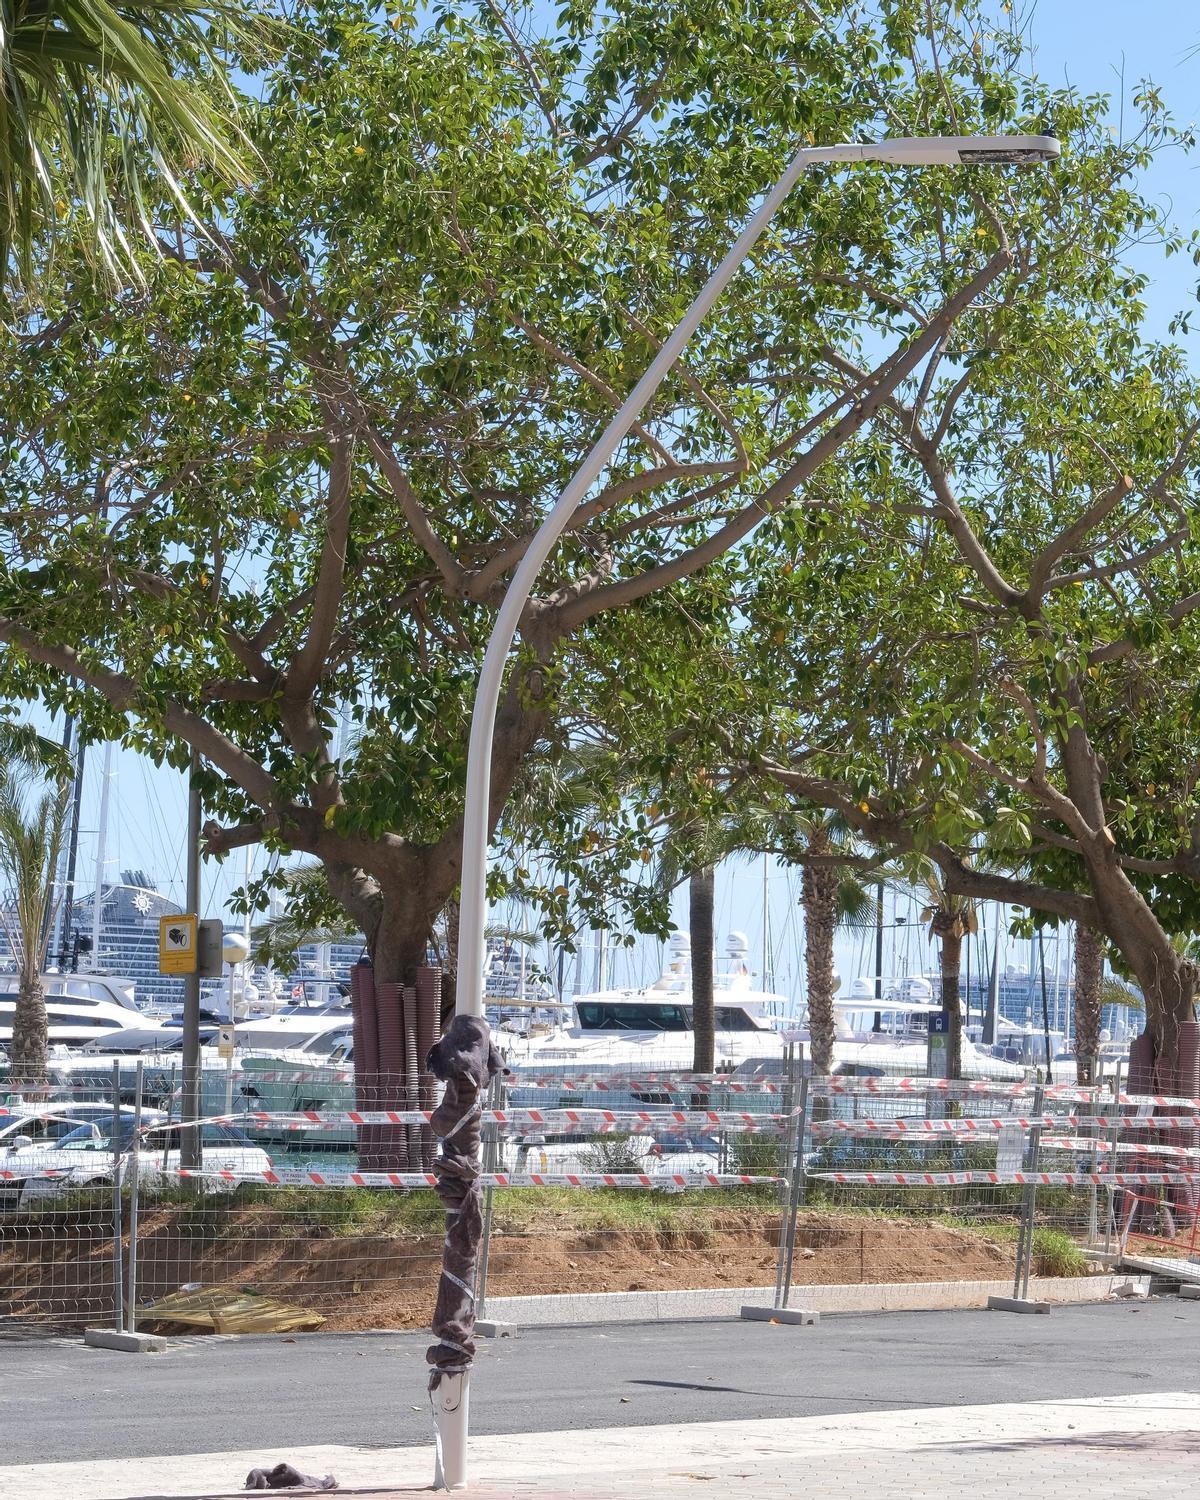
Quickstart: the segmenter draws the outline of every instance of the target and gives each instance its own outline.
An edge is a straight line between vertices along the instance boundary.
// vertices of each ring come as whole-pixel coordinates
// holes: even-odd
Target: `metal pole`
[[[1037,934],[1045,1046],[1046,1050],[1046,1081],[1053,1082],[1047,983],[1045,964],[1043,929],[1039,924]]]
[[[119,1333],[124,1328],[123,1297],[124,1278],[123,1267],[122,1178],[122,1165],[119,1148],[121,1116],[120,1111],[120,1065],[114,1060],[112,1067],[112,1091],[113,1115],[111,1128],[113,1160],[113,1243],[115,1328]]]
[[[101,969],[100,951],[103,908],[103,875],[106,858],[107,830],[112,772],[112,741],[106,741],[104,748],[101,783],[101,792],[96,846],[92,927],[92,965],[94,969]]]
[[[538,575],[556,543],[709,312],[806,170],[817,164],[874,161],[913,166],[930,165],[957,166],[971,159],[971,153],[1010,148],[1009,159],[1048,160],[1060,154],[1057,141],[1048,136],[1010,138],[908,138],[868,144],[840,144],[800,148],[669,336],[560,495],[528,545],[501,602],[484,656],[473,703],[467,757],[456,1000],[456,1014],[482,1017],[488,849],[492,819],[491,770],[495,723],[507,661]],[[465,1433],[469,1371],[451,1377],[437,1404],[442,1453],[455,1455],[452,1463],[443,1462],[438,1473],[446,1488],[464,1487],[467,1481]],[[925,349],[919,340],[889,365],[886,378],[894,382],[918,363]],[[840,419],[848,434],[856,429],[871,392],[863,394],[853,412]]]
[[[74,888],[77,859],[86,747],[80,737],[76,757],[75,780],[72,799],[71,834],[68,844],[67,860],[59,931],[60,937],[58,960],[60,969],[65,970],[68,960],[67,955],[71,945],[71,930],[73,918]]]
[[[884,921],[884,884],[881,880],[876,887],[875,956],[875,968],[874,991],[877,1006],[882,1000],[882,990],[883,943]],[[877,1009],[874,1014],[872,1031],[879,1033],[882,1029],[882,1009]]]
[[[136,1332],[137,1254],[140,1169],[140,1134],[142,1111],[144,1063],[139,1060],[136,1069],[134,1117],[130,1154],[131,1171],[130,1186],[130,1239],[128,1261],[128,1289],[125,1305],[128,1333]]]
[[[1120,1099],[1122,1080],[1123,1059],[1117,1058],[1113,1088],[1113,1116],[1111,1129],[1109,1159],[1105,1169],[1108,1173],[1116,1172],[1119,1159],[1117,1149],[1122,1126],[1121,1105]],[[1115,1219],[1115,1189],[1110,1185],[1106,1185],[1107,1208],[1104,1241],[1104,1250],[1106,1257],[1112,1252],[1112,1236]]]
[[[787,1309],[792,1279],[797,1227],[798,1209],[804,1198],[805,1184],[804,1151],[809,1093],[809,1080],[806,1075],[801,1077],[799,1100],[792,1154],[791,1198],[788,1215],[787,1255],[783,1289],[782,1307]],[[803,1067],[803,1049],[801,1048],[801,1067]]]
[[[787,1258],[787,1228],[786,1211],[791,1195],[791,1170],[785,1156],[782,1184],[779,1197],[781,1214],[777,1255],[774,1307],[778,1309],[784,1305],[783,1298],[784,1277]],[[787,1080],[783,1097],[784,1114],[790,1114],[794,1107],[796,1091],[794,1065],[795,1045],[789,1042],[785,1047],[784,1060]],[[785,1137],[784,1150],[789,1137]]]
[[[1036,1183],[1028,1182],[1024,1189],[1022,1209],[1022,1228],[1018,1241],[1018,1253],[1014,1297],[1027,1299],[1031,1271],[1036,1205]],[[1030,1130],[1025,1169],[1027,1174],[1035,1174],[1038,1169],[1040,1149],[1041,1125],[1035,1123]],[[1040,1083],[1034,1090],[1033,1113],[1035,1119],[1041,1116],[1044,1109],[1045,1090]]]
[[[195,972],[184,976],[183,1037],[183,1057],[181,1119],[186,1124],[200,1117],[200,976]],[[201,868],[200,846],[201,830],[201,797],[195,779],[199,769],[199,756],[193,751],[189,775],[188,826],[186,856],[186,901],[188,913],[199,916]],[[181,1164],[186,1168],[197,1169],[201,1166],[199,1132],[195,1127],[181,1129]]]

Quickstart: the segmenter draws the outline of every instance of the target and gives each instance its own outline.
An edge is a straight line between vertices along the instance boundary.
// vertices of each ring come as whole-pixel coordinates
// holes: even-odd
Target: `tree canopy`
[[[497,599],[543,513],[797,143],[898,134],[1052,129],[1067,149],[1056,167],[810,171],[580,513],[528,606],[500,714],[493,782],[494,821],[534,753],[552,758],[595,724],[641,754],[669,809],[717,794],[695,772],[716,729],[726,759],[747,763],[772,746],[781,765],[860,706],[932,744],[952,726],[923,712],[940,701],[936,673],[973,661],[956,600],[971,584],[943,523],[914,434],[933,417],[932,445],[982,485],[1011,466],[1010,515],[1055,533],[1065,502],[1045,500],[1045,462],[1068,395],[1055,390],[1090,306],[1115,315],[1082,346],[1096,392],[1073,422],[1151,427],[1137,494],[1170,467],[1191,400],[1169,354],[1119,395],[1116,374],[1140,359],[1134,300],[1122,305],[1122,242],[1154,221],[1128,177],[1167,127],[1150,99],[1146,137],[1125,146],[1104,135],[1102,107],[1024,76],[1019,40],[975,6],[770,0],[747,13],[713,0],[568,5],[539,31],[529,11],[464,1],[435,8],[308,3],[243,109],[247,135],[269,170],[246,192],[197,174],[219,226],[202,234],[162,202],[141,283],[114,303],[83,262],[60,261],[43,315],[14,330],[0,349],[5,428],[0,692],[71,705],[87,726],[182,767],[199,751],[213,852],[258,840],[316,855],[387,975],[415,960],[457,881],[466,728],[475,673]],[[1083,444],[1049,486],[1055,495],[1108,493],[1112,467]],[[877,747],[861,723],[845,747],[869,808]],[[899,707],[884,678],[916,653],[928,658]],[[980,772],[951,747],[948,791]],[[1004,434],[1022,426],[1042,443],[1026,461]],[[1159,537],[1149,512],[1119,537]],[[983,583],[983,609],[1020,616]],[[562,834],[564,817],[547,806],[543,832]],[[775,712],[782,689],[797,718],[781,725]],[[1052,617],[1068,592],[1045,579]]]

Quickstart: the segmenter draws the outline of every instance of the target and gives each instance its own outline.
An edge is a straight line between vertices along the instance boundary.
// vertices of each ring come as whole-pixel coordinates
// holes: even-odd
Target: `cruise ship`
[[[75,955],[59,967],[66,969],[74,962],[79,977],[114,978],[131,986],[134,1006],[143,1011],[166,1016],[183,1008],[184,978],[159,973],[159,918],[181,914],[183,907],[157,889],[143,870],[122,870],[120,882],[102,885],[98,949],[92,952],[95,892],[76,897],[71,909],[71,930],[60,943],[65,955]],[[362,941],[305,945],[298,952],[287,976],[272,976],[259,969],[252,975],[248,993],[273,991],[281,1000],[325,1004],[337,997],[339,983],[345,983],[350,967],[362,953]],[[202,1006],[222,1015],[229,1005],[226,980],[201,980]],[[5,973],[16,972],[6,933],[0,924],[0,988],[6,988]]]

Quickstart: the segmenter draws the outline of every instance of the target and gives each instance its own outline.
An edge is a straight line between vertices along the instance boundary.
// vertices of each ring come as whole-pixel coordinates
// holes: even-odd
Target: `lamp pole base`
[[[452,1490],[465,1488],[467,1484],[467,1447],[470,1371],[456,1374],[443,1374],[437,1388],[432,1394],[436,1433],[434,1490]]]

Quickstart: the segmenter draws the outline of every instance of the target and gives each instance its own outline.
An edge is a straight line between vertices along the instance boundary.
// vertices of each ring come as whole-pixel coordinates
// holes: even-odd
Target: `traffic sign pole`
[[[193,940],[192,950],[193,958],[192,969],[184,977],[182,1103],[181,1118],[185,1125],[200,1117],[200,978],[195,960],[196,944]],[[193,751],[189,781],[186,895],[187,907],[194,923],[200,908],[200,878],[201,798],[195,779],[199,769],[199,756]],[[184,1128],[181,1132],[181,1166],[197,1169],[201,1166],[199,1130]]]

